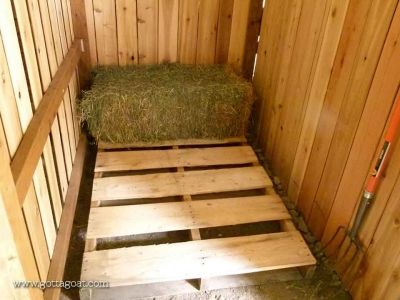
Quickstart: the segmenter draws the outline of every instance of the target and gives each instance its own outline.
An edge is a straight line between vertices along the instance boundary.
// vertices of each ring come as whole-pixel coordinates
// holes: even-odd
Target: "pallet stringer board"
[[[196,228],[197,229],[190,229],[190,235],[192,240],[201,240],[201,235],[200,230]],[[192,201],[192,198],[190,194],[186,194],[184,195],[183,196],[183,200],[188,202]],[[202,290],[202,284],[203,278],[202,280],[201,278],[196,280],[198,285],[199,289]],[[177,170],[178,173],[183,173],[185,170],[185,168],[183,167],[178,167]],[[179,149],[179,146],[173,146],[173,149]]]

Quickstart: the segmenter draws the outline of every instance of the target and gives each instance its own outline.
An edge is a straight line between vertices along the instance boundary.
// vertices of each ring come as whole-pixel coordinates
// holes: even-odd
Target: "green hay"
[[[188,139],[220,139],[244,136],[253,102],[253,94],[251,84],[237,76],[229,68],[219,65],[212,65],[194,66],[175,64],[165,64],[163,65],[145,65],[126,67],[102,67],[95,69],[92,89],[84,93],[80,108],[82,118],[87,121],[90,132],[97,140],[114,143],[157,142],[169,140]]]

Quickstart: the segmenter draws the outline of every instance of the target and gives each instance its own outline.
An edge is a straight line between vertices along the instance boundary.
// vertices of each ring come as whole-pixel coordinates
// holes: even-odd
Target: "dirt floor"
[[[217,299],[221,300],[226,299],[232,300],[239,299],[269,299],[273,300],[288,299],[351,299],[351,296],[343,289],[339,278],[330,265],[327,259],[323,254],[321,245],[309,232],[304,222],[299,214],[293,206],[286,201],[288,208],[291,213],[296,224],[309,244],[311,249],[318,260],[316,272],[312,278],[286,282],[272,281],[267,284],[261,285],[217,290],[206,292],[165,297],[150,298],[152,299],[167,300],[189,299],[187,300],[213,299]],[[85,167],[79,195],[78,204],[75,216],[73,229],[64,280],[79,280],[81,271],[82,258],[89,211],[94,168],[96,152],[96,146],[92,144],[87,154]],[[111,243],[107,241],[102,241],[98,247],[104,249],[117,246],[120,241],[124,246],[129,245],[145,244],[141,238],[133,238]],[[244,229],[250,234],[254,234],[260,231],[264,232],[267,231],[272,232],[276,230],[276,224],[258,224],[253,226],[248,226]],[[217,232],[208,230],[203,230],[201,235],[212,237],[216,235],[219,237],[224,236],[230,236],[234,230],[227,228],[221,228]],[[152,242],[155,239],[161,241],[166,238],[178,241],[188,240],[185,234],[170,233],[168,236],[152,237]],[[62,299],[79,299],[79,293],[78,289],[62,290]],[[275,179],[276,187],[279,193],[279,180]]]

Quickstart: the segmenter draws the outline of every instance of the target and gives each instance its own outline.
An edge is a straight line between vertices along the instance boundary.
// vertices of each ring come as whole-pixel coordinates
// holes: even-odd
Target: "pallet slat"
[[[111,287],[133,284],[140,284],[206,277],[240,274],[315,264],[315,260],[298,232],[288,232],[239,237],[193,241],[169,244],[133,247],[90,252],[84,254],[81,280],[102,280],[110,282]]]
[[[164,197],[189,194],[191,195],[232,191],[256,189],[265,188],[273,184],[262,167],[245,167],[239,168],[198,171],[193,171],[182,173],[166,173],[145,175],[127,176],[121,176],[101,178],[95,178],[93,186],[92,201],[120,200],[125,199],[152,198]]]
[[[169,231],[243,224],[248,223],[286,219],[291,218],[281,200],[277,197],[266,195],[262,196],[246,197],[180,202],[137,205],[92,208],[90,214],[87,235],[87,239],[122,236],[127,235]]]
[[[96,161],[95,172],[125,171],[177,167],[189,167],[202,166],[221,165],[240,164],[253,163],[257,162],[257,158],[250,146],[236,146],[233,147],[199,148],[183,149],[161,150],[127,151],[111,152],[99,152]]]

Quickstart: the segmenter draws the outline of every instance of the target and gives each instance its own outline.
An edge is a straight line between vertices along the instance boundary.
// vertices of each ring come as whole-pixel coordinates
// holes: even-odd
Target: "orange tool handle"
[[[394,110],[391,117],[389,123],[387,131],[385,135],[384,140],[381,151],[374,168],[372,173],[368,179],[365,191],[370,193],[375,194],[382,176],[384,170],[385,170],[387,163],[387,158],[393,142],[396,137],[400,131],[400,93],[396,98]]]

